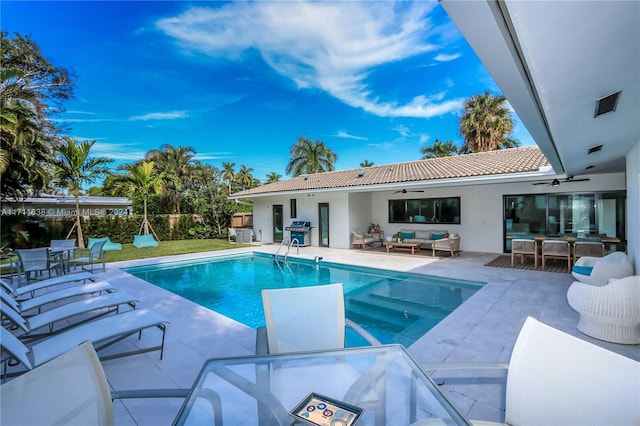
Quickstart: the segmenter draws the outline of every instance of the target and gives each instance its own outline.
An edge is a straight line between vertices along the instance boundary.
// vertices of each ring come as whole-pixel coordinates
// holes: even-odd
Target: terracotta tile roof
[[[244,197],[279,193],[283,192],[357,187],[447,179],[463,178],[531,172],[538,172],[541,168],[550,164],[537,146],[510,149],[413,161],[401,163],[305,175],[261,186],[233,194],[233,197]]]

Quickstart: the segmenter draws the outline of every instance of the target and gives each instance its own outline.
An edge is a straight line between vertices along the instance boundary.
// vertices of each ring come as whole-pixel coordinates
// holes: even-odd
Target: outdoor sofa
[[[420,244],[420,248],[432,249],[432,254],[434,257],[437,251],[445,251],[450,252],[452,257],[460,253],[460,235],[453,233],[450,234],[447,230],[433,230],[411,229],[402,229],[392,236],[396,241],[400,240],[406,243],[415,243]]]

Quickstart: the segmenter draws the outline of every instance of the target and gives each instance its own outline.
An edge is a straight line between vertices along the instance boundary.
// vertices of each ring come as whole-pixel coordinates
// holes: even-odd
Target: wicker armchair
[[[601,286],[606,285],[609,279],[616,278],[622,278],[628,276],[633,275],[633,264],[624,252],[614,252],[602,257],[595,257],[585,256],[578,259],[572,269],[572,274],[575,279],[584,283],[596,286]]]
[[[640,276],[630,276],[620,279],[612,279],[606,286],[594,286],[575,281],[570,287],[567,294],[567,299],[570,306],[580,314],[580,319],[577,327],[579,331],[594,338],[610,342],[626,344],[640,344]]]

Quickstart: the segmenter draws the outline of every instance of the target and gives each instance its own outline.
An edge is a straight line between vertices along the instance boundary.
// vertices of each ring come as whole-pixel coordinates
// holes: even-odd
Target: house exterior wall
[[[589,181],[581,182],[563,183],[558,188],[545,185],[534,185],[530,182],[481,184],[432,188],[426,188],[424,193],[393,194],[396,191],[364,192],[355,192],[349,193],[345,190],[333,192],[315,192],[311,194],[291,194],[287,196],[276,196],[254,198],[254,231],[259,236],[262,229],[262,241],[267,242],[273,241],[271,218],[271,205],[281,203],[284,207],[284,227],[290,224],[289,200],[296,197],[298,211],[297,220],[310,220],[313,227],[311,234],[311,245],[318,246],[318,204],[323,202],[330,203],[330,247],[335,248],[350,248],[350,232],[366,232],[370,222],[379,223],[386,236],[391,236],[402,228],[423,229],[445,229],[452,233],[458,233],[461,237],[461,251],[470,251],[502,253],[503,247],[503,195],[510,195],[553,193],[568,193],[625,190],[624,173],[591,175]],[[434,197],[461,197],[461,225],[415,224],[389,224],[388,219],[388,199],[396,199],[431,198]],[[636,203],[638,203],[638,182],[636,182]],[[632,220],[627,220],[630,233]],[[637,240],[634,252],[638,253]],[[638,167],[634,175],[640,174]],[[638,232],[637,224],[634,231]]]
[[[635,275],[640,274],[640,221],[638,218],[640,215],[640,140],[628,154],[626,158],[626,164],[627,204],[627,241],[628,239],[627,250],[629,256],[635,264]]]

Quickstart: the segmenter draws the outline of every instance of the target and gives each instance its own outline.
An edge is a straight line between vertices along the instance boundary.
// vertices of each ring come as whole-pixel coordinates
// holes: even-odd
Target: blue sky
[[[223,161],[254,168],[254,177],[263,180],[270,171],[285,175],[290,148],[299,136],[322,141],[338,154],[336,169],[357,168],[364,159],[378,165],[420,159],[420,148],[438,139],[463,143],[457,128],[464,99],[486,90],[500,94],[500,90],[437,2],[347,1],[325,2],[262,1],[253,2],[161,1],[43,1],[1,1],[0,8],[1,29],[31,36],[52,63],[73,71],[77,77],[75,98],[65,103],[66,112],[54,118],[69,128],[67,134],[80,140],[95,140],[94,155],[114,158],[113,167],[141,159],[147,151],[165,144],[194,147],[198,160],[220,167]],[[525,146],[534,143],[515,114],[514,136]]]

